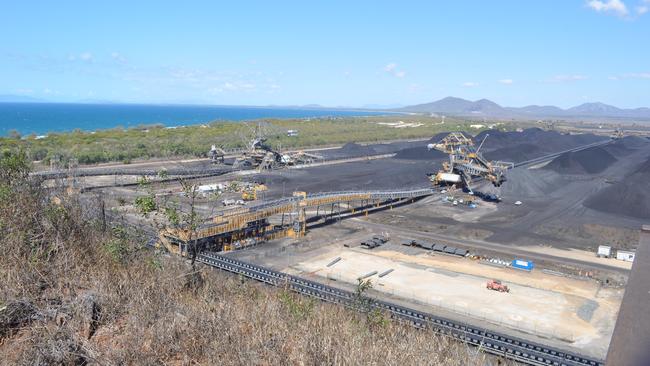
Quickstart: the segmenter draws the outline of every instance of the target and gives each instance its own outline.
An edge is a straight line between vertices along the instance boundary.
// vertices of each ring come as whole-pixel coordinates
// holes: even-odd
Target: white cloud
[[[68,61],[75,61],[80,60],[89,63],[93,61],[93,57],[92,53],[88,52],[84,52],[78,55],[74,54],[69,54],[68,57]]]
[[[93,55],[89,52],[83,52],[85,53],[81,53],[79,56],[80,59],[87,62],[91,62],[93,59]]]
[[[219,94],[225,92],[246,92],[255,91],[257,88],[255,84],[249,82],[231,81],[222,84],[216,87],[210,88],[206,91],[210,94]],[[279,89],[279,85],[270,85],[269,88],[273,90]]]
[[[397,68],[397,64],[393,63],[389,63],[384,67],[384,71],[390,73],[391,73]]]
[[[628,16],[629,12],[626,5],[620,0],[607,0],[603,1],[599,0],[589,0],[586,5],[590,8],[598,12],[609,13],[615,14],[619,16]]]
[[[35,91],[33,89],[27,88],[19,88],[21,89],[16,89],[15,93],[16,92],[18,94],[31,94]]]
[[[619,79],[619,77],[615,76],[609,76],[608,78],[609,80],[618,81]]]
[[[650,12],[650,0],[642,0],[636,8],[636,11],[638,15],[642,15],[648,13],[649,10]]]
[[[556,82],[566,82],[583,80],[587,79],[587,77],[583,75],[577,74],[573,75],[558,75],[554,76],[552,80]]]
[[[479,85],[479,83],[475,82],[465,82],[462,84],[460,84],[464,87],[475,87]]]
[[[117,62],[120,63],[124,63],[126,62],[126,58],[118,52],[112,52],[111,54],[111,58]]]
[[[509,85],[513,84],[514,81],[511,79],[502,79],[498,81],[500,83],[505,85]]]
[[[635,78],[646,79],[650,79],[650,72],[646,73],[632,73],[624,74],[623,77],[628,78]]]
[[[397,70],[398,65],[395,63],[390,63],[386,65],[385,65],[383,69],[384,71],[385,72],[398,78],[402,78],[406,76],[406,72],[402,70]]]

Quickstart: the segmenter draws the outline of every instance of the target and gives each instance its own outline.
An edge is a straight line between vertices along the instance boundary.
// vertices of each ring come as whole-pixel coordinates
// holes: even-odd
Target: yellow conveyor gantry
[[[241,231],[249,227],[249,225],[279,214],[290,214],[297,213],[301,229],[304,230],[306,208],[328,205],[355,202],[379,203],[389,201],[413,199],[430,195],[436,192],[431,188],[422,188],[407,190],[357,191],[349,191],[308,194],[297,192],[291,197],[265,201],[223,211],[211,219],[211,222],[201,226],[193,232],[187,228],[165,229],[161,231],[159,237],[163,245],[171,250],[170,246],[174,243],[181,245],[190,241],[221,236]]]

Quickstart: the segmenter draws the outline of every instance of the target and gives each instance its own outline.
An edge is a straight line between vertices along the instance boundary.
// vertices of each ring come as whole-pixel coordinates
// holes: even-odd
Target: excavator
[[[483,180],[491,182],[496,187],[500,187],[506,180],[505,171],[515,165],[513,163],[494,161],[490,161],[484,158],[480,150],[489,134],[485,136],[478,148],[475,148],[473,140],[460,132],[452,132],[437,143],[428,145],[429,150],[434,149],[445,153],[449,155],[449,161],[443,163],[443,168],[436,173],[428,174],[430,180],[434,185],[441,186],[453,186],[467,190],[470,194],[474,193],[472,189],[472,184],[477,181]]]

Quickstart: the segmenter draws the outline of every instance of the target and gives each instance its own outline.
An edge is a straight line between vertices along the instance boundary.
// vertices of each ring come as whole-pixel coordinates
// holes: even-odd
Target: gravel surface
[[[595,301],[590,299],[586,299],[582,305],[578,308],[577,313],[578,317],[587,322],[590,322],[596,309],[598,308],[599,304]]]

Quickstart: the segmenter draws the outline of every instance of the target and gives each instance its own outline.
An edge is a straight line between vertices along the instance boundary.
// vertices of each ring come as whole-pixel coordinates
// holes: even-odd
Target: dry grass
[[[501,360],[486,360],[484,355],[473,349],[434,334],[391,322],[386,322],[337,306],[323,303],[203,267],[194,270],[185,262],[141,247],[138,240],[120,230],[102,232],[92,220],[82,219],[78,203],[67,199],[59,205],[51,204],[39,189],[19,180],[8,185],[12,199],[0,199],[0,227],[4,233],[0,240],[0,324],[0,364],[46,365],[50,364],[161,365],[219,364],[228,365],[314,365],[319,364],[366,365],[473,365],[496,364]]]

